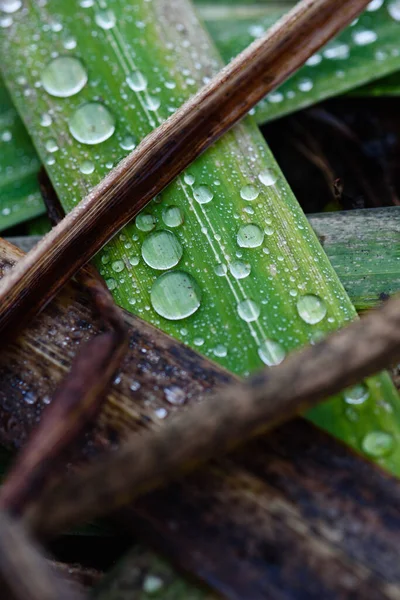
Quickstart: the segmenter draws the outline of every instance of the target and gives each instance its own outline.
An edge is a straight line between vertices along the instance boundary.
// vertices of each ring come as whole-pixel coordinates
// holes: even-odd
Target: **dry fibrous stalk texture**
[[[0,327],[3,339],[13,334],[15,329],[46,304],[72,275],[101,249],[107,241],[125,225],[196,158],[240,119],[263,97],[288,77],[317,50],[357,16],[368,5],[368,0],[303,0],[262,38],[251,45],[202,90],[173,114],[170,118],[151,134],[125,159],[56,227],[38,245],[0,286]]]
[[[73,582],[68,582],[57,575],[56,570],[44,556],[39,548],[24,529],[20,523],[5,512],[0,512],[0,578],[2,599],[8,600],[84,600],[84,593]]]
[[[258,599],[287,590],[294,595],[301,586],[310,599],[330,594],[333,598],[353,597],[394,598],[400,581],[398,534],[400,527],[398,483],[304,421],[296,420],[224,459],[218,459],[198,472],[162,490],[145,496],[120,515],[123,525],[153,544],[175,562],[233,600],[249,597]],[[136,318],[124,313],[130,328],[130,348],[94,430],[84,445],[76,449],[76,457],[86,458],[117,445],[135,431],[139,434],[149,428],[158,429],[160,421],[169,413],[192,409],[196,398],[209,396],[214,389],[235,381],[232,375]],[[88,298],[78,286],[72,285],[2,354],[0,361],[0,440],[16,448],[25,441],[58,381],[69,367],[78,343],[96,332],[99,323]],[[2,242],[1,265],[10,267],[18,256],[18,251]]]

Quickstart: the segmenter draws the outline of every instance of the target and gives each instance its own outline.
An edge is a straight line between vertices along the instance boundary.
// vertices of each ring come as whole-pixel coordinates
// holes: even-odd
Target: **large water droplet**
[[[129,86],[132,90],[136,92],[143,91],[147,88],[147,80],[143,74],[139,71],[133,71],[126,79],[126,80]]]
[[[205,204],[210,202],[213,198],[213,194],[211,190],[207,187],[202,185],[193,189],[193,192],[195,200],[200,204]]]
[[[343,394],[344,395],[344,399],[347,404],[351,404],[356,405],[362,404],[368,399],[369,395],[369,390],[367,386],[363,383],[361,383],[346,389]]]
[[[261,359],[266,365],[270,366],[274,366],[280,364],[284,359],[286,355],[285,351],[279,343],[269,339],[265,339],[260,345],[258,349],[258,353]]]
[[[151,290],[151,302],[154,309],[159,315],[169,320],[181,320],[195,313],[200,306],[201,300],[201,291],[195,279],[189,274],[183,271],[171,271],[160,276],[155,282]]]
[[[178,206],[168,206],[163,210],[162,214],[162,218],[165,224],[169,227],[175,228],[183,224],[184,219],[183,214],[181,210]]]
[[[315,324],[320,322],[325,316],[327,311],[325,303],[322,299],[315,295],[309,294],[300,297],[297,302],[297,309],[300,316],[306,323],[311,324]]]
[[[41,82],[46,92],[53,96],[63,98],[72,96],[78,93],[85,85],[87,81],[87,73],[81,61],[74,57],[65,56],[61,56],[52,60],[44,69],[41,76]]]
[[[160,230],[149,235],[143,242],[141,252],[144,260],[151,268],[159,270],[167,270],[177,265],[182,257],[183,251],[180,242],[172,232],[164,230]]]
[[[235,261],[229,264],[229,269],[232,275],[235,279],[243,279],[247,277],[250,273],[251,272],[251,268],[250,264],[245,263],[241,261]]]
[[[258,176],[259,179],[262,184],[268,187],[273,185],[277,182],[278,176],[278,175],[273,169],[269,169],[267,168],[260,172]]]
[[[393,0],[388,4],[387,8],[389,13],[391,17],[397,21],[400,21],[400,0]]]
[[[237,242],[239,246],[247,248],[254,248],[260,246],[263,242],[264,237],[264,233],[258,225],[252,224],[242,225],[239,230],[237,236]]]
[[[20,0],[0,0],[0,10],[6,13],[11,14],[15,12],[20,9],[22,5],[22,1]]]
[[[144,232],[149,232],[153,230],[155,228],[156,224],[156,219],[152,214],[146,213],[141,213],[136,217],[135,221],[136,227],[140,230]]]
[[[392,434],[387,432],[381,431],[372,431],[365,436],[362,441],[362,448],[365,453],[373,457],[378,458],[390,455],[394,447],[394,439]]]
[[[238,313],[240,318],[247,322],[251,322],[257,320],[260,315],[260,309],[257,303],[250,299],[245,299],[239,303],[237,307]]]
[[[107,30],[113,28],[116,24],[116,17],[113,11],[109,9],[103,9],[105,10],[100,10],[96,13],[95,17],[95,21],[97,25],[103,29]]]
[[[357,31],[353,33],[353,39],[356,44],[360,46],[363,46],[368,45],[376,41],[378,36],[377,35],[375,31],[369,30],[360,30],[362,31]]]
[[[96,102],[90,102],[79,107],[72,116],[69,122],[69,129],[73,137],[78,141],[85,144],[92,145],[98,144],[110,138],[113,134],[115,130],[115,123],[113,115],[110,112],[103,104]]]
[[[247,201],[253,201],[258,197],[259,193],[259,192],[256,187],[255,187],[251,185],[246,185],[241,188],[240,193],[241,198]]]

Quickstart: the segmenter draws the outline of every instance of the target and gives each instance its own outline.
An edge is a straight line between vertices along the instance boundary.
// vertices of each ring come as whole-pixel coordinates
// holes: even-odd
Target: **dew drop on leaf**
[[[195,200],[200,204],[205,204],[210,202],[213,198],[213,194],[211,190],[206,186],[202,185],[193,189],[193,192]]]
[[[369,390],[367,386],[363,383],[361,383],[346,389],[343,394],[345,402],[348,404],[357,405],[362,404],[368,399],[369,395]]]
[[[141,252],[142,252],[142,256],[147,265],[154,269],[161,270],[167,270],[177,265],[182,257],[183,252],[182,247],[178,239],[172,232],[165,230],[159,230],[149,235],[143,242]]]
[[[249,299],[245,299],[238,304],[237,308],[239,316],[241,319],[247,322],[251,322],[257,320],[260,315],[260,309],[257,303],[253,300]]]
[[[327,309],[324,301],[316,295],[309,294],[300,297],[297,302],[297,308],[299,316],[308,324],[315,324],[320,322],[326,315]]]
[[[98,102],[91,102],[81,106],[76,109],[69,122],[69,129],[73,137],[79,142],[90,145],[96,145],[110,138],[113,134],[115,130],[115,121],[113,116],[107,108],[102,104]]]
[[[184,219],[182,210],[177,206],[168,206],[163,210],[162,214],[162,218],[166,226],[173,228],[177,227],[183,224]]]
[[[251,185],[246,185],[241,188],[240,193],[241,198],[247,201],[254,201],[259,196],[259,192],[256,187],[255,187]]]
[[[153,230],[155,228],[156,224],[156,219],[152,214],[146,213],[141,213],[136,217],[135,221],[136,227],[141,231],[145,232],[149,232]]]
[[[145,76],[139,71],[133,71],[126,79],[128,85],[133,91],[137,92],[146,90],[147,86],[147,80]]]
[[[66,56],[59,56],[51,61],[44,69],[41,76],[41,82],[45,91],[52,96],[64,98],[73,96],[83,89],[88,80],[87,73],[81,61],[74,57]]]
[[[383,457],[389,455],[393,451],[394,445],[394,439],[392,434],[387,432],[381,431],[371,431],[363,438],[362,443],[362,448],[365,453],[372,457],[377,458]]]
[[[259,247],[263,243],[264,237],[264,233],[258,225],[252,224],[248,224],[240,227],[237,236],[237,242],[240,247],[248,248],[252,248]]]
[[[189,274],[183,271],[178,270],[168,272],[157,278],[151,290],[151,303],[157,314],[169,320],[180,320],[190,316],[196,312],[200,306],[201,302],[201,290],[196,280]]]
[[[103,29],[106,30],[113,28],[116,24],[116,17],[113,11],[109,9],[104,9],[98,11],[95,16],[95,21],[98,26]]]
[[[274,366],[280,364],[284,359],[286,355],[285,351],[281,345],[277,342],[269,339],[265,339],[260,345],[258,349],[258,353],[261,359],[266,365],[270,366]]]

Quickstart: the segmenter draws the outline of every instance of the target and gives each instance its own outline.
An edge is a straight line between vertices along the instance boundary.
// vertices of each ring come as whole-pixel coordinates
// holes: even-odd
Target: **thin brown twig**
[[[0,512],[0,568],[1,596],[2,600],[83,600],[84,596],[75,584],[65,581],[56,575],[56,571],[37,546],[24,530],[21,524],[5,513]]]
[[[19,263],[17,267],[0,285],[0,321],[1,341],[14,334],[15,330],[40,310],[75,273],[116,233],[189,164],[244,116],[259,100],[285,80],[316,51],[350,22],[367,6],[369,0],[303,0],[262,38],[252,44],[225,68],[207,85],[150,135],[124,160],[56,227]]]
[[[109,512],[182,472],[212,457],[218,456],[239,443],[270,428],[368,376],[400,358],[400,297],[387,302],[382,308],[336,333],[314,346],[310,346],[292,354],[278,367],[267,369],[252,377],[248,382],[227,387],[214,397],[194,407],[181,417],[173,418],[158,431],[135,438],[115,453],[65,480],[45,493],[28,517],[35,530],[46,535],[60,531],[87,519]]]

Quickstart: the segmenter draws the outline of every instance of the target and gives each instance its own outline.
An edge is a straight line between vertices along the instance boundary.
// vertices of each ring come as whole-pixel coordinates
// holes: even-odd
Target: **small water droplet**
[[[229,269],[232,275],[235,279],[242,279],[247,278],[251,271],[251,267],[250,264],[245,263],[241,261],[235,261],[229,264]]]
[[[194,345],[199,347],[203,345],[204,345],[204,339],[200,337],[195,337],[193,341]]]
[[[322,299],[315,295],[307,294],[299,298],[297,302],[297,308],[299,316],[308,324],[315,324],[320,322],[326,315],[327,309],[325,303]]]
[[[112,278],[110,278],[106,280],[106,284],[110,291],[114,290],[117,286],[117,282]]]
[[[118,273],[123,271],[125,267],[125,265],[123,261],[121,260],[116,260],[115,262],[114,260],[111,266],[114,272]]]
[[[80,171],[84,174],[90,174],[94,172],[95,168],[95,166],[93,162],[89,160],[85,160],[81,163],[80,167]]]
[[[133,381],[130,386],[130,390],[133,391],[138,391],[140,389],[141,385],[139,382],[135,381]]]
[[[20,0],[1,0],[0,3],[0,10],[8,14],[11,14],[15,12],[20,9],[22,5],[22,1]]]
[[[400,0],[393,0],[388,4],[387,9],[390,15],[394,20],[399,21],[400,21]]]
[[[145,76],[139,71],[133,71],[126,79],[128,85],[133,91],[137,92],[146,90],[147,86],[147,80]]]
[[[59,56],[51,61],[44,69],[41,76],[41,82],[46,92],[53,96],[63,98],[73,96],[83,89],[88,80],[86,71],[81,61],[74,57],[66,56]]]
[[[311,66],[315,66],[321,63],[322,61],[323,60],[321,55],[319,54],[314,54],[306,61],[306,65]]]
[[[28,404],[32,405],[32,404],[36,403],[37,399],[37,398],[33,392],[29,391],[24,395],[24,401]]]
[[[340,42],[332,42],[323,52],[324,57],[328,59],[344,60],[348,58],[350,54],[350,49],[348,45],[344,43]]]
[[[98,11],[95,16],[95,21],[97,25],[103,29],[107,30],[113,28],[116,24],[116,17],[114,12],[110,9],[104,9]]]
[[[161,419],[165,419],[168,415],[168,411],[164,408],[158,408],[155,410],[155,414],[157,418]]]
[[[394,445],[394,439],[392,434],[387,432],[381,431],[372,431],[365,436],[362,441],[362,448],[365,453],[372,457],[377,458],[383,457],[389,455],[393,451]]]
[[[157,111],[161,105],[161,101],[159,97],[151,95],[146,95],[144,102],[148,110],[153,111]]]
[[[151,290],[151,302],[154,309],[159,315],[169,320],[181,320],[195,313],[201,305],[201,291],[199,286],[195,279],[189,274],[180,270],[166,273],[157,278]]]
[[[166,400],[173,405],[183,405],[186,401],[186,395],[183,389],[177,386],[172,386],[168,388],[165,388],[164,392]]]
[[[183,177],[184,181],[187,185],[193,185],[195,181],[195,177],[192,175],[188,173],[184,173]]]
[[[135,221],[136,227],[141,231],[145,232],[149,232],[153,230],[155,228],[156,224],[156,219],[152,214],[146,213],[141,213],[136,217]]]
[[[311,79],[307,78],[303,78],[299,83],[298,86],[300,91],[305,92],[311,91],[313,88],[313,82]]]
[[[195,200],[200,204],[204,204],[208,203],[212,200],[214,195],[213,194],[211,190],[206,186],[202,185],[193,189],[193,192]]]
[[[366,10],[369,12],[373,12],[379,9],[383,4],[384,0],[372,0],[367,6]]]
[[[364,46],[373,43],[377,40],[377,35],[375,31],[369,30],[360,30],[362,31],[357,31],[353,33],[353,39],[356,44],[360,46]]]
[[[252,248],[259,247],[263,243],[264,237],[264,233],[258,225],[252,224],[248,224],[240,227],[237,236],[237,242],[240,247],[248,248]]]
[[[90,145],[95,145],[103,142],[111,137],[115,130],[115,122],[114,118],[108,109],[103,104],[96,102],[89,102],[76,109],[69,122],[69,129],[73,137],[79,142]]]
[[[257,320],[260,315],[260,309],[257,303],[250,299],[245,299],[239,303],[237,307],[238,313],[240,318],[247,322],[251,322]]]
[[[348,404],[357,405],[362,404],[368,399],[369,395],[369,390],[367,386],[363,383],[361,383],[346,389],[343,394],[345,402]]]
[[[130,135],[127,135],[121,140],[120,145],[122,149],[127,150],[133,150],[136,146],[136,141],[134,137]]]
[[[162,213],[162,218],[166,226],[173,228],[177,227],[183,224],[184,219],[182,210],[177,206],[169,206],[165,207]]]
[[[11,27],[12,23],[13,25],[13,20],[11,16],[9,15],[1,15],[0,18],[0,27],[5,29],[6,28]]]
[[[52,124],[52,120],[51,116],[47,113],[41,114],[40,125],[44,127],[48,127]]]
[[[279,343],[269,339],[265,339],[260,345],[258,349],[258,353],[261,359],[266,365],[270,366],[274,366],[280,364],[284,359],[286,355],[285,351]]]
[[[50,139],[46,141],[45,146],[46,150],[51,153],[58,151],[58,146],[56,140],[52,139]]]
[[[0,139],[4,142],[8,142],[12,140],[12,135],[11,131],[7,130],[6,130],[1,134]]]
[[[214,355],[220,358],[223,358],[227,356],[227,350],[226,346],[222,345],[223,344],[218,344],[213,350]]]
[[[165,230],[159,230],[149,235],[143,242],[141,252],[142,252],[142,256],[147,265],[158,270],[167,270],[177,265],[182,257],[183,252],[182,247],[178,239],[172,232]]]
[[[241,188],[240,193],[241,198],[247,201],[253,201],[259,196],[259,192],[256,187],[255,187],[251,185],[246,185]]]
[[[260,172],[258,176],[259,179],[262,184],[268,187],[273,185],[277,182],[278,176],[276,172],[272,169],[267,168]]]

